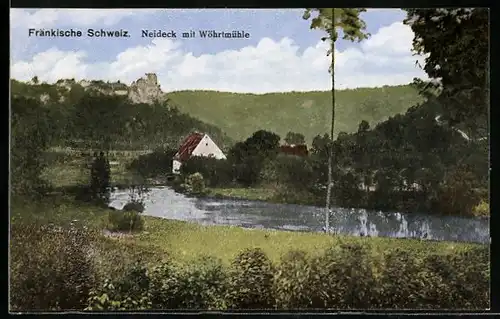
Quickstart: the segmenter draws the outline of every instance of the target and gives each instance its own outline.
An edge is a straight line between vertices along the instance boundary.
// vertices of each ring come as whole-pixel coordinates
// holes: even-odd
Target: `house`
[[[280,146],[279,150],[280,152],[288,155],[292,155],[305,157],[308,156],[308,150],[306,145],[295,145],[291,144],[293,145],[284,145]]]
[[[182,163],[186,161],[193,156],[209,157],[213,157],[217,159],[226,159],[226,157],[219,147],[216,144],[208,135],[203,133],[196,132],[187,136],[182,143],[177,152],[173,158],[172,173],[179,174]]]

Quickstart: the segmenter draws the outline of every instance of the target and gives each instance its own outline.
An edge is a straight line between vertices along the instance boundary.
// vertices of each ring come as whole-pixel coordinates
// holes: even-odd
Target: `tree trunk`
[[[334,58],[335,50],[335,43],[334,39],[335,25],[335,21],[334,8],[332,8],[332,29],[330,38],[331,40],[331,58],[332,56],[331,72],[332,88],[331,86],[332,106],[332,111],[331,126],[330,137],[328,163],[328,179],[326,200],[325,211],[325,232],[329,234],[330,224],[329,220],[331,211],[333,176],[333,158],[334,154],[333,149],[334,134],[335,114],[335,75],[334,66],[335,56]]]

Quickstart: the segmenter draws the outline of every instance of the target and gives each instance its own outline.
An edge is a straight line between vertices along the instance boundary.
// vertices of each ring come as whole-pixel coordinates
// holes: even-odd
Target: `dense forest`
[[[179,106],[179,110],[187,113],[208,123],[214,124],[236,140],[243,140],[254,132],[261,129],[273,131],[283,136],[290,130],[301,132],[306,137],[306,143],[310,145],[314,136],[328,131],[329,125],[329,118],[324,114],[329,114],[329,108],[331,104],[331,91],[254,94],[246,94],[209,91],[180,91],[167,94]],[[395,114],[404,113],[407,109],[423,100],[416,88],[410,85],[401,86],[386,86],[378,88],[363,88],[340,90],[336,91],[337,123],[337,132],[355,132],[360,118],[374,125]]]
[[[328,131],[328,119],[323,115],[328,114],[328,108],[331,103],[331,95],[330,91],[253,94],[246,94],[210,91],[178,91],[167,94],[169,107],[218,128],[234,140],[242,140],[256,131],[262,129],[273,131],[283,136],[292,129],[304,134],[307,144],[311,143],[314,136]],[[337,132],[356,132],[358,119],[362,119],[373,125],[385,120],[392,115],[405,112],[408,108],[424,100],[413,85],[387,86],[377,88],[361,88],[350,90],[338,90],[337,95]],[[62,113],[69,111],[74,103],[89,91],[73,80],[66,80],[65,85],[43,83],[31,84],[11,80],[12,96],[24,96],[39,97],[52,103],[57,101]],[[122,83],[109,83],[95,80],[89,82],[96,91],[109,94],[112,90],[126,90],[127,86]],[[135,105],[132,110],[141,117],[155,108]],[[207,131],[221,139],[220,133],[212,128]],[[137,145],[144,145],[140,141]]]
[[[103,93],[97,89],[84,89],[79,83],[74,83],[68,88],[46,84],[29,84],[11,80],[13,98],[12,103],[13,114],[30,105],[39,105],[50,126],[51,145],[63,145],[85,147],[95,147],[132,150],[137,149],[154,149],[158,147],[176,147],[185,135],[195,130],[207,132],[222,146],[229,146],[233,141],[219,129],[180,111],[168,101],[151,104],[133,104],[124,96],[111,95]]]

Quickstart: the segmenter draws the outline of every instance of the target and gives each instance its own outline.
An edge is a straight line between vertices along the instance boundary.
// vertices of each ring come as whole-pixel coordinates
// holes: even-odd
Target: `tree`
[[[11,103],[11,133],[10,156],[11,189],[13,193],[17,193],[25,195],[39,194],[43,187],[44,183],[40,176],[46,164],[43,158],[44,152],[50,144],[51,138],[48,111],[41,103],[38,99],[27,98],[23,97],[13,97]]]
[[[90,184],[91,193],[93,198],[103,203],[107,203],[109,199],[111,182],[111,176],[110,165],[107,159],[102,151],[101,151],[98,157],[95,152],[93,162],[91,167],[90,174],[91,181]]]
[[[305,144],[305,138],[303,134],[299,133],[291,132],[292,131],[288,132],[284,140],[288,145],[293,145],[293,144],[297,145],[301,145]]]
[[[32,83],[36,85],[40,83],[39,82],[38,76],[34,76],[31,81]]]
[[[320,29],[326,31],[329,36],[321,38],[324,41],[329,40],[331,46],[327,53],[332,56],[332,62],[330,68],[332,83],[331,93],[332,95],[332,113],[329,151],[328,164],[328,179],[326,200],[325,223],[325,231],[329,232],[329,220],[333,179],[333,142],[335,119],[335,74],[334,70],[335,62],[335,43],[338,38],[338,29],[343,30],[343,39],[353,41],[361,41],[368,38],[369,34],[365,32],[366,28],[365,22],[360,18],[360,14],[367,10],[363,9],[343,8],[306,8],[303,18],[307,20],[311,17],[311,12],[318,12],[317,16],[311,20],[310,29]]]
[[[370,128],[370,126],[368,122],[364,120],[362,120],[359,125],[358,128],[358,133],[363,133],[367,132]]]
[[[442,120],[447,122],[452,126],[465,123],[470,130],[468,135],[480,134],[480,138],[486,135],[489,106],[489,14],[488,8],[454,8],[450,9],[437,8],[433,9],[406,9],[407,17],[404,22],[411,27],[415,35],[413,42],[413,50],[418,54],[426,54],[424,70],[432,80],[424,86],[424,90],[431,90],[439,92],[437,99],[442,109]]]

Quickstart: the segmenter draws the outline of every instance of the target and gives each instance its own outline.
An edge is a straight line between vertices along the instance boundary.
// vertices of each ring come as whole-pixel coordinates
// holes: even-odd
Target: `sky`
[[[331,75],[327,72],[331,58],[326,55],[329,44],[320,40],[325,35],[322,31],[309,29],[310,22],[302,19],[303,9],[45,9],[10,9],[11,78],[26,81],[36,76],[42,81],[51,83],[63,78],[87,79],[110,81],[120,81],[128,84],[147,73],[156,73],[162,89],[166,92],[198,89],[253,93],[325,90],[331,89]],[[411,82],[415,77],[426,78],[425,73],[414,63],[418,59],[423,65],[423,59],[412,55],[411,48],[413,33],[410,28],[402,23],[406,13],[398,9],[370,9],[362,15],[371,37],[357,44],[342,39],[336,43],[335,60],[335,85],[338,89],[406,84]],[[39,29],[81,30],[83,35],[79,37],[45,37],[29,36],[29,29]],[[214,39],[200,38],[199,30],[210,30],[230,32],[236,30],[248,33],[250,37],[239,39]],[[129,37],[99,38],[86,36],[88,28],[96,30],[127,30]],[[142,30],[176,31],[177,38],[160,38],[142,37]],[[198,35],[194,38],[182,38],[180,34],[192,30]]]

